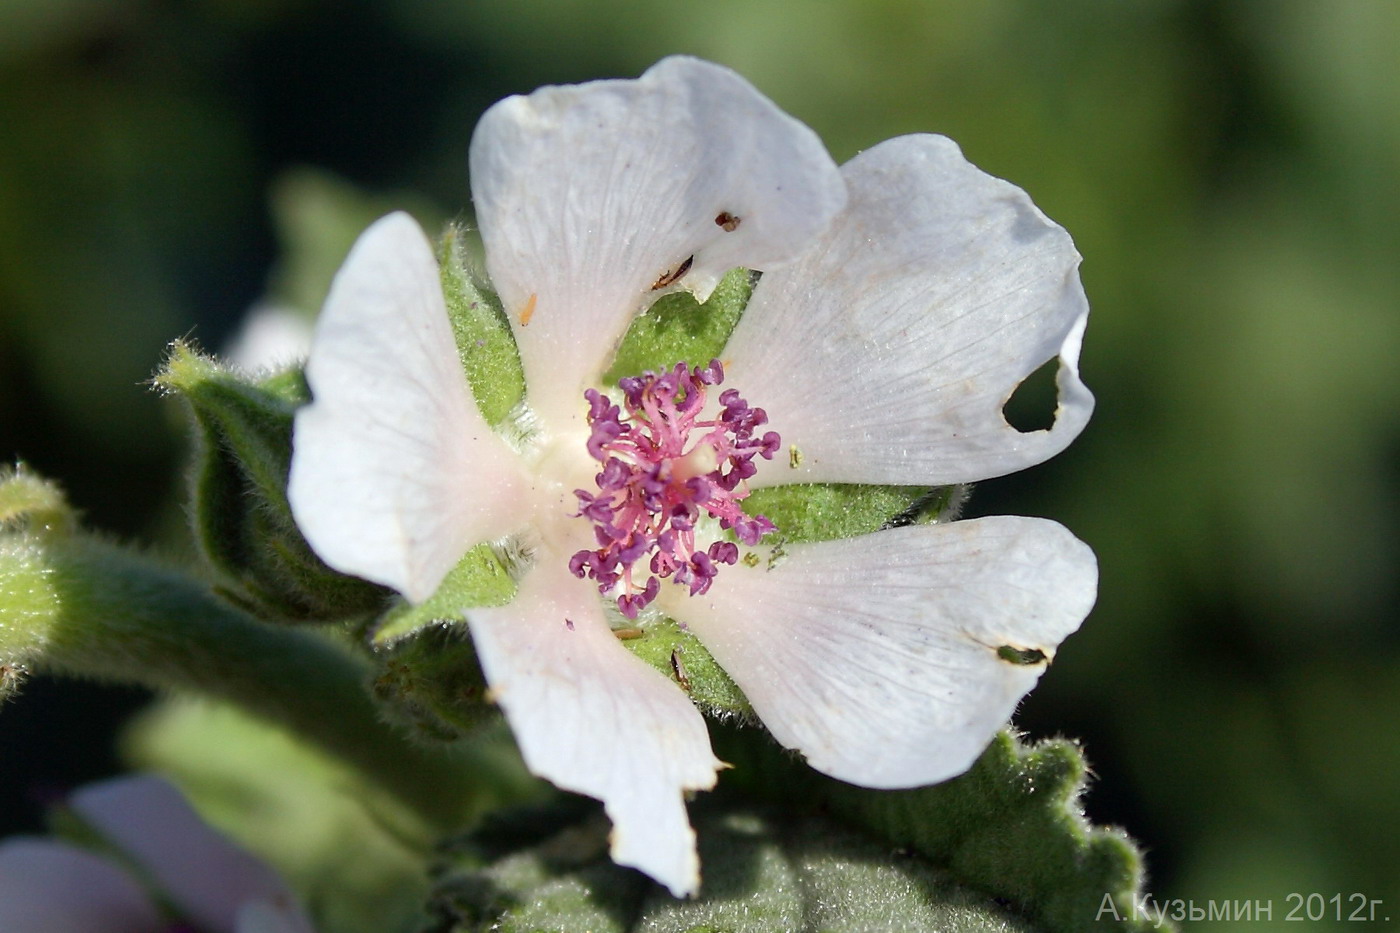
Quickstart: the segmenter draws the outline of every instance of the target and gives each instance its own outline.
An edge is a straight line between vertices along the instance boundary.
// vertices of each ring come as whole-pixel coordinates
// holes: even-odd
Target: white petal
[[[267,866],[204,823],[175,788],[162,779],[145,775],[116,779],[84,787],[71,798],[72,808],[116,847],[139,864],[159,886],[184,917],[213,933],[236,933],[241,906],[254,900],[280,905],[295,912],[294,898],[278,876]]]
[[[680,896],[696,893],[699,883],[699,862],[684,802],[684,791],[711,788],[721,763],[712,755],[704,719],[676,686],[625,649],[607,627],[595,588],[568,575],[564,561],[545,559],[522,582],[516,600],[503,608],[466,610],[477,649],[493,695],[502,706],[530,770],[562,788],[601,799],[613,823],[612,858],[620,864],[639,868]]]
[[[676,596],[663,587],[664,610],[688,624],[749,699],[777,741],[804,754],[813,767],[842,780],[876,788],[920,787],[964,772],[1036,682],[1045,664],[1017,665],[997,657],[1001,645],[1053,654],[1060,641],[1079,626],[1094,602],[1097,573],[1093,553],[1058,524],[1038,519],[1000,517],[895,529],[857,538],[788,546],[787,558],[771,568],[726,567],[705,597]]]
[[[763,277],[724,355],[731,381],[751,404],[766,409],[773,428],[802,454],[800,467],[792,468],[788,457],[761,465],[755,484],[811,481],[904,484],[967,482],[1002,475],[1054,456],[1083,429],[1094,401],[1078,377],[1077,362],[1088,307],[1077,273],[1079,257],[1065,231],[1047,219],[1021,190],[966,163],[955,143],[938,136],[910,136],[890,140],[858,156],[842,168],[852,200],[820,245],[802,260]],[[1001,408],[1024,378],[1058,354],[1059,407],[1053,429],[1021,433],[1006,423]]]
[[[383,217],[362,234],[335,279],[317,324],[306,372],[314,402],[297,412],[289,496],[296,522],[319,556],[335,569],[389,585],[416,601],[431,595],[445,574],[472,545],[512,530],[517,493],[523,486],[513,454],[485,423],[471,395],[448,322],[436,261],[421,228],[404,213]]]
[[[678,283],[703,297],[732,266],[768,269],[795,258],[843,206],[845,195],[839,172],[814,133],[784,113],[733,71],[689,57],[665,58],[637,80],[614,80],[547,88],[501,101],[484,114],[470,145],[473,194],[489,272],[515,327],[533,406],[549,424],[582,414],[581,394],[601,373],[633,314],[655,297],[652,286],[693,256],[692,266]],[[716,222],[726,212],[740,222],[731,232]]]
[[[161,928],[161,917],[141,887],[125,870],[89,852],[49,839],[12,838],[0,845],[0,920],[6,933],[150,933]]]

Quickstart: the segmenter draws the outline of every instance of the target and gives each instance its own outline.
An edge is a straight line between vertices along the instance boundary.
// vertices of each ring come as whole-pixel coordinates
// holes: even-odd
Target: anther
[[[755,438],[753,430],[767,423],[766,411],[752,407],[732,388],[721,393],[722,412],[712,420],[700,420],[708,387],[724,382],[723,364],[714,359],[705,367],[690,367],[683,363],[661,374],[650,372],[618,382],[624,400],[621,408],[595,389],[588,390],[589,453],[603,466],[595,478],[598,493],[575,489],[580,516],[592,521],[598,549],[578,551],[570,560],[569,569],[576,577],[593,579],[603,594],[622,584],[616,605],[625,617],[633,618],[659,595],[660,580],[668,578],[697,596],[707,591],[722,565],[733,565],[740,559],[736,544],[719,540],[704,548],[696,547],[696,524],[705,515],[750,547],[776,528],[766,516],[748,516],[738,503],[749,495],[744,481],[756,473],[755,456],[771,460],[782,442],[775,431]],[[649,556],[645,581],[634,578],[638,563]]]

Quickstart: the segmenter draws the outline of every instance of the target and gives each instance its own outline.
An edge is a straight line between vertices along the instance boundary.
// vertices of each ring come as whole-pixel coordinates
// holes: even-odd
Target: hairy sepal
[[[306,388],[298,370],[290,369],[258,380],[223,365],[181,342],[173,344],[164,369],[156,378],[157,387],[186,400],[196,428],[189,514],[198,547],[224,595],[268,619],[296,622],[330,622],[363,617],[380,609],[388,598],[385,589],[329,569],[310,548],[292,518],[286,491],[292,451],[292,422],[295,409],[306,400]]]

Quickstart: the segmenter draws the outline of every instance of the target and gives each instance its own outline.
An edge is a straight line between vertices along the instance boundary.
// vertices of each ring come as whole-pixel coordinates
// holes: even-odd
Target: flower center
[[[576,577],[593,579],[605,595],[621,582],[618,609],[630,620],[657,596],[662,578],[687,587],[691,596],[707,592],[720,564],[735,564],[739,548],[729,541],[715,541],[706,548],[696,548],[696,523],[708,515],[746,545],[752,546],[776,527],[764,516],[749,517],[738,504],[750,494],[744,481],[756,473],[755,455],[771,460],[780,445],[780,436],[771,430],[756,438],[754,430],[768,422],[764,409],[751,407],[732,387],[720,394],[721,412],[713,420],[701,420],[708,387],[723,383],[723,366],[713,359],[707,367],[688,367],[684,362],[664,374],[647,373],[619,381],[626,412],[594,388],[584,392],[590,407],[588,451],[603,467],[596,477],[597,493],[576,489],[580,516],[592,521],[598,549],[575,552],[568,566]],[[636,565],[649,556],[645,581]]]

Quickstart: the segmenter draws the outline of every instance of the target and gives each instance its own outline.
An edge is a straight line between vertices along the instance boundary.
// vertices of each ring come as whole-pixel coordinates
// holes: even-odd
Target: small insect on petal
[[[1022,648],[1010,645],[1002,645],[995,650],[999,659],[1011,664],[1025,666],[1032,666],[1049,662],[1049,657],[1044,650],[1036,648]]]
[[[727,211],[723,211],[716,216],[715,223],[719,226],[726,232],[732,232],[737,229],[741,222],[741,218],[732,214]]]
[[[686,274],[692,266],[695,257],[691,255],[684,260],[680,265],[673,270],[668,271],[662,274],[651,287],[651,290],[658,290],[666,287],[674,283]]]
[[[691,683],[689,679],[688,674],[680,656],[680,651],[678,648],[672,650],[670,657],[671,667],[679,686],[688,693],[691,691]]]
[[[643,637],[645,633],[643,629],[635,627],[625,627],[612,630],[614,636],[620,640],[630,640]]]
[[[521,311],[518,318],[521,326],[525,327],[529,325],[535,311],[537,300],[537,294],[532,292],[525,306]]]

